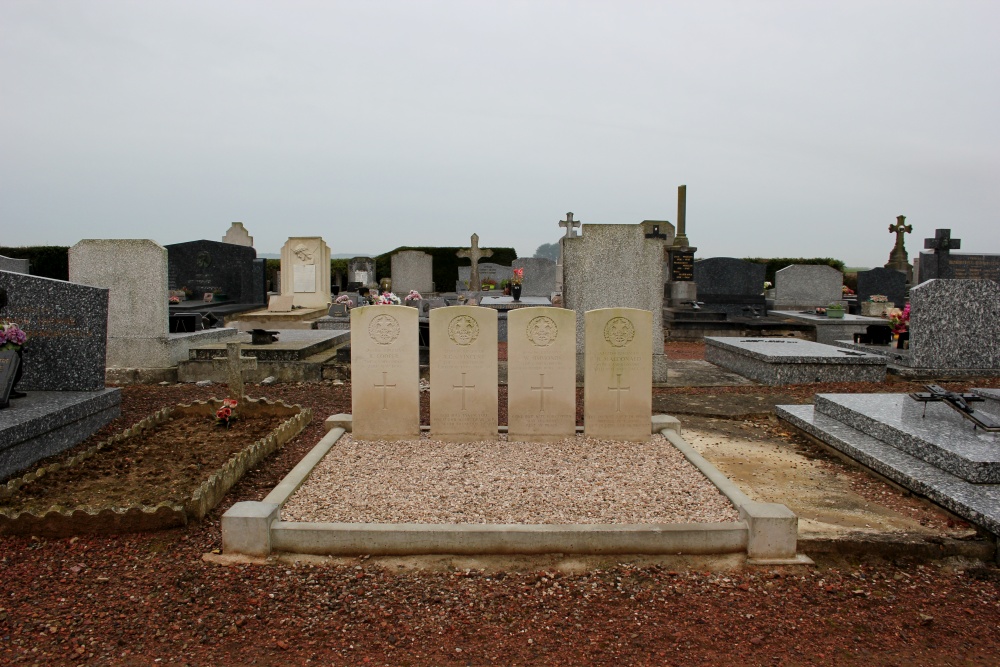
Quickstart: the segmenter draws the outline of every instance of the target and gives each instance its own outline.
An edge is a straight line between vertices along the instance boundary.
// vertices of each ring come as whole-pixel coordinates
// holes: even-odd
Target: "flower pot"
[[[511,292],[513,299],[515,302],[519,301],[522,291],[522,285],[518,284],[511,286]]]
[[[23,352],[21,348],[16,349],[18,360],[18,364],[14,374],[14,378],[9,395],[10,399],[25,397],[28,394],[16,390],[16,386],[21,379],[23,374]]]
[[[844,318],[845,312],[843,309],[839,309],[827,308],[826,315],[829,318],[833,318],[835,319],[840,318]]]

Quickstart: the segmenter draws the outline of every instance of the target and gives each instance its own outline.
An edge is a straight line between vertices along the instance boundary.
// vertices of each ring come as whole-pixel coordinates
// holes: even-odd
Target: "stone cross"
[[[937,263],[937,277],[942,278],[949,279],[953,277],[950,265],[949,256],[950,250],[956,250],[961,248],[961,240],[951,238],[951,229],[936,229],[934,239],[925,239],[924,244],[925,249],[932,249]]]
[[[559,226],[565,228],[566,232],[564,238],[572,238],[576,237],[575,227],[579,227],[582,223],[579,221],[574,219],[574,214],[571,212],[567,212],[566,216],[566,220],[559,221]]]
[[[539,408],[539,412],[544,413],[544,396],[546,391],[554,391],[554,386],[546,386],[544,380],[544,374],[539,374],[540,378],[539,386],[535,387],[533,386],[529,388],[530,392],[538,391],[540,399]]]
[[[466,410],[466,391],[467,389],[471,390],[476,388],[476,385],[466,385],[466,373],[461,373],[461,377],[462,381],[461,385],[453,385],[453,389],[457,390],[461,390],[462,394],[462,403],[461,410],[464,411]]]
[[[245,399],[243,378],[242,374],[244,370],[256,370],[258,360],[254,357],[241,356],[240,349],[242,343],[236,342],[226,343],[226,356],[213,358],[213,362],[216,367],[225,366],[227,370],[227,382],[231,396],[241,402]]]
[[[481,258],[487,258],[493,255],[493,250],[481,250],[478,245],[479,239],[478,234],[473,233],[471,237],[471,248],[460,250],[455,254],[462,258],[469,258],[471,261],[471,268],[469,290],[480,291],[481,285],[478,269],[478,263]]]
[[[895,245],[889,256],[889,261],[884,267],[901,271],[907,274],[909,279],[912,267],[908,262],[908,256],[904,244],[904,233],[912,233],[912,226],[905,224],[905,216],[901,215],[897,217],[896,225],[889,225],[889,233],[896,233],[896,238]]]

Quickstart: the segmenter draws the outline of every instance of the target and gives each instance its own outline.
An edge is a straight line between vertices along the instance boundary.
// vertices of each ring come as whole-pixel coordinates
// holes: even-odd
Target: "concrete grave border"
[[[350,431],[351,415],[336,415],[326,420],[327,434],[263,500],[236,502],[221,518],[223,553],[266,558],[274,552],[344,556],[348,555],[505,554],[658,554],[662,555],[746,553],[750,564],[809,564],[813,561],[796,553],[798,517],[783,504],[754,502],[681,438],[679,422],[673,418],[655,414],[651,421],[653,433],[659,431],[736,506],[741,520],[734,522],[677,524],[389,524],[298,522],[280,520],[280,510],[344,433]]]

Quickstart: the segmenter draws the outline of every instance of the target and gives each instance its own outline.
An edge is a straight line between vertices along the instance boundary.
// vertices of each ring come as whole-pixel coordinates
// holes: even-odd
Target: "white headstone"
[[[292,295],[294,305],[309,308],[326,308],[332,300],[330,288],[330,250],[321,237],[290,237],[281,250],[281,295]]]
[[[244,227],[243,222],[233,222],[231,226],[222,239],[223,242],[237,245],[253,247],[253,238]]]

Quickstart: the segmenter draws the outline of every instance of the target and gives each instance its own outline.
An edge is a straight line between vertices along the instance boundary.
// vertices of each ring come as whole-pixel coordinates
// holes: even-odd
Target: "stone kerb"
[[[522,296],[528,296],[533,297],[537,296],[549,298],[556,289],[556,264],[553,260],[542,258],[526,258],[513,260],[512,269],[524,268],[524,277],[522,285]]]
[[[558,440],[575,435],[576,413],[575,351],[575,311],[550,307],[530,307],[511,311],[508,316],[508,438],[513,441],[542,442]]]
[[[825,265],[792,265],[777,271],[775,281],[775,309],[801,307],[805,308],[822,306],[842,300],[843,274],[832,267]]]
[[[933,279],[914,287],[910,292],[911,315],[909,324],[911,365],[918,368],[951,369],[1000,369],[1000,284],[990,280],[955,280]]]
[[[361,439],[378,440],[403,440],[419,438],[418,312],[415,308],[391,305],[355,308],[351,312],[352,421],[355,436]]]
[[[30,274],[30,261],[26,259],[22,259],[12,258],[0,255],[0,271],[6,271],[15,273]]]
[[[451,306],[431,310],[429,314],[430,334],[430,430],[433,437],[445,441],[455,442],[496,439],[498,430],[497,311],[477,306]]]
[[[433,259],[431,255],[421,251],[401,251],[391,256],[391,275],[393,290],[402,298],[413,289],[424,295],[433,291]]]
[[[585,351],[584,412],[585,435],[593,437],[642,442],[649,440],[652,408],[652,313],[644,310],[623,308],[609,308],[590,311],[585,314],[586,345]]]
[[[332,300],[330,288],[330,249],[321,237],[290,237],[281,250],[281,295],[293,295],[294,305],[309,308],[325,308]]]

